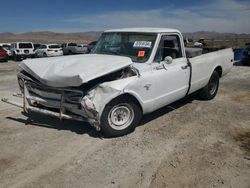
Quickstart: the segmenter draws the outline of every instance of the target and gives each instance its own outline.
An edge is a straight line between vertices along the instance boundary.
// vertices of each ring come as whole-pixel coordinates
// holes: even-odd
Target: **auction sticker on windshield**
[[[144,57],[145,55],[145,51],[139,51],[138,53],[138,57]]]
[[[135,41],[133,47],[138,48],[151,48],[152,42],[150,41]]]

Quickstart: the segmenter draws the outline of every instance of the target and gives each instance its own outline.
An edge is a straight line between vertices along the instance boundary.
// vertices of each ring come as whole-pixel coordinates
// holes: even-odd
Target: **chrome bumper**
[[[23,111],[27,113],[34,112],[40,113],[51,116],[56,117],[62,120],[63,119],[73,120],[80,121],[88,122],[93,126],[99,131],[100,130],[100,126],[95,123],[93,123],[93,120],[89,119],[82,109],[77,109],[75,104],[66,103],[65,100],[65,96],[63,90],[62,92],[60,101],[56,101],[48,99],[44,99],[39,97],[33,96],[30,95],[28,90],[27,88],[26,81],[23,81],[23,94],[15,94],[12,96],[20,97],[23,99],[23,103],[21,103],[14,101],[10,100],[7,98],[2,98],[1,101],[15,106],[23,109]],[[53,104],[52,108],[55,108],[59,110],[59,112],[56,112],[49,110],[37,107],[33,104],[41,104],[46,107],[50,107],[50,104]],[[68,110],[78,115],[69,114],[65,114],[66,110]],[[46,104],[48,105],[43,105]]]

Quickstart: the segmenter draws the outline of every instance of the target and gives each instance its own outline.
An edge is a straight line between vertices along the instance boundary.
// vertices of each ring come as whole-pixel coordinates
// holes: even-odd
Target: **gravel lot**
[[[144,117],[141,124],[132,134],[119,138],[105,139],[87,124],[70,121],[62,121],[42,115],[34,114],[28,117],[22,114],[21,110],[0,101],[0,187],[129,187],[217,187],[250,188],[250,67],[235,66],[229,74],[222,79],[217,97],[210,101],[201,101],[192,96],[170,105]],[[17,64],[13,62],[0,63],[0,97],[10,97],[13,92],[18,92],[16,77]]]

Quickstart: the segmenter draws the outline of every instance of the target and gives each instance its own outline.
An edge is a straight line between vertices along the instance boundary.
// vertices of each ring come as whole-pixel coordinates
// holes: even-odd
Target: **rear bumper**
[[[7,56],[3,56],[5,57],[0,57],[0,61],[4,60],[5,61],[6,61],[10,58]]]
[[[54,52],[52,53],[47,53],[47,56],[50,57],[59,56],[63,56],[63,52]]]
[[[32,58],[36,57],[36,56],[35,52],[34,54],[16,54],[16,57],[23,59],[28,58]]]

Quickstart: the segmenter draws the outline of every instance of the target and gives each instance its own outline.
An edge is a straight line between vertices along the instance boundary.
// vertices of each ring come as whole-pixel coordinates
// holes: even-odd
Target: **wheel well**
[[[115,99],[124,98],[125,98],[136,103],[140,109],[143,114],[143,110],[141,105],[137,99],[137,98],[130,94],[126,93],[124,94],[123,94],[115,98]]]
[[[222,75],[222,68],[223,67],[219,66],[215,68],[215,70],[219,75],[220,78]]]

